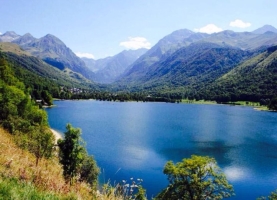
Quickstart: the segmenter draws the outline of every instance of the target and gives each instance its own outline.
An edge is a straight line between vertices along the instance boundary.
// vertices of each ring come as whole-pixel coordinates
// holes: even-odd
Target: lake
[[[258,111],[250,107],[218,105],[177,104],[163,103],[125,102],[109,102],[89,100],[85,101],[54,101],[55,107],[46,109],[48,113],[50,126],[57,131],[64,132],[66,124],[70,123],[75,127],[82,128],[82,137],[85,141],[89,154],[93,154],[102,173],[99,178],[100,183],[109,181],[113,184],[122,180],[130,180],[131,177],[144,179],[142,185],[147,191],[147,195],[149,199],[165,188],[168,182],[162,171],[165,164],[169,159],[178,162],[194,154],[214,157],[226,175],[229,181],[234,187],[236,196],[228,199],[255,199],[262,195],[268,195],[277,188],[277,113]]]

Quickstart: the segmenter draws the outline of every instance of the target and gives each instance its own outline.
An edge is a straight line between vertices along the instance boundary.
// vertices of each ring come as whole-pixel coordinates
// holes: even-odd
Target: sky
[[[52,1],[48,0],[0,0],[0,35],[8,31],[13,31],[20,35],[29,33],[38,38],[42,37],[50,33],[63,41],[76,55],[98,59],[114,55],[126,49],[150,48],[156,44],[160,39],[176,30],[183,29],[188,29],[197,32],[204,32],[209,33],[218,32],[224,30],[231,30],[239,32],[248,31],[252,31],[266,24],[272,25],[277,28],[277,0],[56,0]]]

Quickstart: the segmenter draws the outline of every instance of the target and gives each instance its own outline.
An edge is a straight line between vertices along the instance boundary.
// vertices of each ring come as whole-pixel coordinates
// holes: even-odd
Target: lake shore
[[[57,141],[60,139],[63,139],[63,135],[59,132],[51,128],[50,129],[54,135],[55,137],[55,142],[57,145]]]

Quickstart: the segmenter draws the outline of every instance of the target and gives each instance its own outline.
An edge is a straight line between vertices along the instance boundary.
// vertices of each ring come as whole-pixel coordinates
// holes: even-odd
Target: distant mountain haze
[[[10,42],[20,37],[21,36],[12,31],[7,31],[7,32],[1,35],[0,36],[0,42]]]
[[[268,32],[272,32],[277,33],[277,29],[274,27],[270,25],[264,25],[264,26],[253,31],[252,33],[257,34],[262,34]]]
[[[89,61],[88,59],[84,59],[86,63],[90,64],[90,68],[93,68],[95,73],[95,77],[94,81],[96,82],[103,83],[111,83],[114,81],[134,62],[142,55],[148,50],[143,48],[142,49],[134,50],[125,50],[114,56],[105,58],[104,59],[94,60]]]

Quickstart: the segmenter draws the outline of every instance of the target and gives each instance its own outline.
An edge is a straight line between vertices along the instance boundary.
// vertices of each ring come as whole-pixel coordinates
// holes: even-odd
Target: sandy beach
[[[57,131],[53,129],[50,129],[54,135],[55,137],[55,143],[57,143],[58,139],[63,139],[63,138],[62,134]]]

